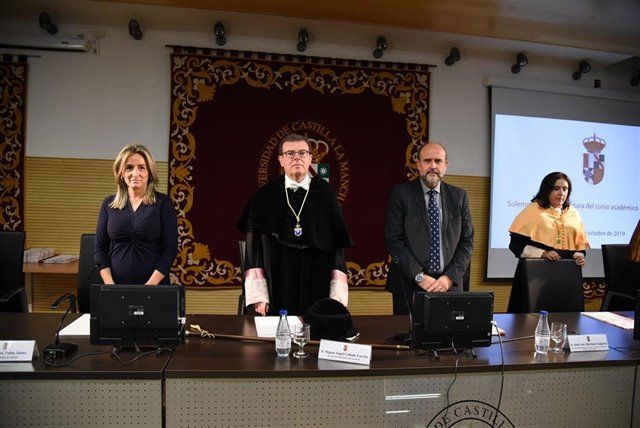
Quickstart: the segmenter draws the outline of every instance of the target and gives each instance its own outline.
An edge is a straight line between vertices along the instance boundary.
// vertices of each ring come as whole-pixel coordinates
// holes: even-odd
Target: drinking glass
[[[304,352],[304,348],[305,344],[309,342],[310,338],[310,328],[309,324],[298,324],[294,326],[293,341],[299,346],[299,350],[292,355],[296,358],[306,358],[309,354]]]
[[[551,325],[551,340],[555,344],[548,350],[555,353],[562,353],[564,344],[567,338],[567,325],[563,323],[557,322],[553,322]]]

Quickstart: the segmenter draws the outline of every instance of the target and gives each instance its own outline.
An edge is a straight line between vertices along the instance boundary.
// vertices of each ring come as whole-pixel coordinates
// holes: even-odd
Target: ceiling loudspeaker
[[[57,34],[58,30],[57,26],[53,23],[51,17],[48,13],[44,12],[43,12],[39,14],[39,27],[47,31],[48,34],[52,35]]]
[[[226,44],[226,35],[225,37],[226,32],[225,28],[222,22],[219,21],[215,23],[214,28],[214,32],[216,43],[218,46],[222,46]]]
[[[455,47],[452,47],[448,56],[444,59],[445,65],[450,66],[459,61],[461,57],[460,54],[459,48]]]
[[[299,31],[298,35],[297,44],[297,51],[302,52],[306,51],[309,40],[309,35],[308,31],[304,28],[303,28]]]
[[[519,73],[522,69],[524,67],[528,64],[528,59],[526,55],[522,52],[521,52],[517,54],[516,59],[516,63],[511,67],[511,71],[514,75],[515,74]]]
[[[582,75],[587,73],[591,71],[591,65],[585,60],[581,60],[578,65],[578,70],[573,73],[572,76],[573,80],[579,80],[582,76]]]
[[[383,56],[384,51],[388,48],[388,44],[386,40],[383,36],[379,36],[377,39],[376,44],[376,48],[374,49],[373,54],[374,58],[379,59]]]
[[[135,19],[131,19],[129,22],[128,27],[129,34],[136,40],[140,40],[143,38],[143,34],[139,21]]]

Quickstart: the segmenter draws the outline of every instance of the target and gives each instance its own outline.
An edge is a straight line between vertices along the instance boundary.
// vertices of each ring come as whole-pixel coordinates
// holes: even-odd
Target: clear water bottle
[[[287,319],[287,310],[281,309],[279,312],[280,319],[276,330],[276,334],[275,347],[278,357],[288,357],[290,353],[291,349],[291,331]],[[548,332],[548,326],[547,329]]]
[[[540,314],[537,326],[535,332],[535,352],[541,354],[547,354],[549,348],[550,340],[550,331],[548,319],[548,312],[543,310]]]

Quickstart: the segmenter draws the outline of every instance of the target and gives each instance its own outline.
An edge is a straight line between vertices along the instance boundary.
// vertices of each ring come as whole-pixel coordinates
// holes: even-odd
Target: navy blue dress
[[[116,195],[111,195],[104,200],[98,218],[94,251],[95,260],[100,270],[109,267],[115,284],[145,284],[155,269],[165,275],[160,284],[170,284],[169,270],[177,253],[177,221],[173,203],[167,195],[156,192],[156,202],[151,205],[141,204],[134,213],[130,201],[124,209],[115,209],[108,207]]]

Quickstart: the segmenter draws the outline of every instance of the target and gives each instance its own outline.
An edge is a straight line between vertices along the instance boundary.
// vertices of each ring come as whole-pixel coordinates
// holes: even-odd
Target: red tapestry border
[[[2,82],[0,93],[0,224],[2,230],[15,231],[24,229],[24,167],[25,145],[25,130],[28,64],[25,56],[2,55],[2,60],[0,64],[0,82]]]
[[[168,45],[172,49],[174,54],[184,54],[200,56],[223,58],[244,59],[248,60],[252,59],[269,62],[286,62],[293,63],[344,66],[361,68],[393,71],[402,70],[421,72],[428,72],[430,68],[438,66],[430,64],[408,63],[347,59],[330,57],[323,57],[274,53],[257,52],[233,50],[191,47]]]
[[[408,69],[392,71],[371,66],[371,62],[343,60],[342,66],[331,59],[333,67],[328,67],[323,61],[299,63],[299,57],[262,53],[244,53],[216,50],[213,57],[201,53],[171,54],[172,85],[171,90],[172,109],[171,113],[169,159],[169,193],[176,205],[179,225],[179,252],[172,269],[172,281],[192,286],[241,284],[239,268],[229,259],[230,254],[212,254],[211,245],[199,238],[191,218],[195,200],[197,176],[196,137],[193,130],[197,126],[199,114],[219,96],[220,89],[244,83],[243,87],[253,90],[263,89],[291,94],[302,89],[320,94],[345,95],[366,93],[388,99],[386,109],[404,120],[400,128],[407,146],[399,146],[404,172],[399,179],[414,178],[417,174],[415,164],[417,148],[428,140],[428,118],[429,74]],[[378,261],[364,263],[351,260],[347,262],[350,286],[381,286],[385,284],[389,263],[383,250]],[[364,68],[350,64],[365,64]],[[204,191],[201,184],[197,192]]]

